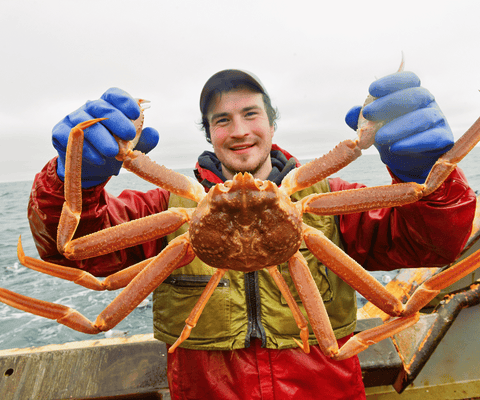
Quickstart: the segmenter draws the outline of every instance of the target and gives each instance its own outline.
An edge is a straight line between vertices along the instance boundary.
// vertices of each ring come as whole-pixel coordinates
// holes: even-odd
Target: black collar
[[[296,167],[296,159],[293,157],[287,160],[286,156],[279,150],[272,150],[270,154],[271,155],[272,169],[267,179],[279,185],[283,179],[290,171]],[[205,151],[198,157],[198,166],[213,173],[224,182],[226,179],[222,172],[221,164],[216,155],[210,151]],[[195,174],[198,180],[205,186],[209,188],[216,184],[204,178],[197,168]]]

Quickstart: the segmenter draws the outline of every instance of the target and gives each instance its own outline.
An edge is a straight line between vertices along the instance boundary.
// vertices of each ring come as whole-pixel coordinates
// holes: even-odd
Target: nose
[[[250,132],[250,128],[248,123],[245,119],[240,116],[238,116],[233,119],[233,128],[230,135],[232,137],[239,138],[247,136]]]

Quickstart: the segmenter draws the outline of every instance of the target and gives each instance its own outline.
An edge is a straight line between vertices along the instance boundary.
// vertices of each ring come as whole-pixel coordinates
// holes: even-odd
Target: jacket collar
[[[195,175],[199,182],[208,189],[209,188],[219,183],[225,182],[227,180],[222,173],[220,162],[214,153],[210,151],[204,151],[199,157],[195,169]],[[279,185],[285,176],[293,169],[301,165],[297,159],[289,153],[273,143],[271,152],[272,170],[267,179]]]

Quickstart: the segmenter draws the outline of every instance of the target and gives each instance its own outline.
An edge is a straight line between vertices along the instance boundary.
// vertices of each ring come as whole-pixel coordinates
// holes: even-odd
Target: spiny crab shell
[[[275,183],[256,179],[249,173],[234,175],[233,180],[215,186],[197,207],[191,218],[189,231],[191,244],[196,255],[204,262],[212,267],[233,269],[239,271],[248,272],[283,263],[291,258],[299,249],[302,239],[302,215],[293,204],[288,196],[281,192]]]

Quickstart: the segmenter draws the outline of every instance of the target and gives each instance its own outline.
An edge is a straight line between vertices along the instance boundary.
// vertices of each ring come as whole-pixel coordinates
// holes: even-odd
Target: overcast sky
[[[248,69],[260,77],[281,114],[274,141],[299,158],[318,156],[354,133],[344,124],[344,116],[351,106],[363,103],[369,84],[377,78],[395,71],[404,52],[407,69],[420,76],[423,85],[434,94],[457,139],[480,115],[480,53],[478,49],[480,4],[479,0],[461,1],[336,1],[320,2],[297,0],[188,1],[60,0],[2,0],[0,6],[1,63],[0,136],[2,147],[0,162],[0,182],[31,179],[56,153],[51,143],[51,129],[59,120],[89,100],[97,99],[108,87],[117,86],[134,96],[149,99],[152,107],[146,112],[146,126],[155,127],[160,133],[160,144],[150,153],[153,160],[173,168],[193,166],[199,153],[210,148],[197,126],[200,116],[198,105],[199,95],[205,81],[214,73],[225,68]]]

